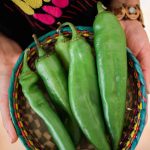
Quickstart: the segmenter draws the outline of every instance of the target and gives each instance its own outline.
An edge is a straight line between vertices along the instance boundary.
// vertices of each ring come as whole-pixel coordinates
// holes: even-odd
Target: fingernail
[[[10,142],[13,143],[15,142],[15,139],[13,135],[9,134],[10,138]]]
[[[7,130],[7,131],[9,138],[10,143],[13,143],[13,139],[11,134],[10,133],[8,129]]]
[[[150,94],[150,84],[147,84],[147,93]]]
[[[10,143],[13,143],[13,141],[11,137],[10,136],[9,134],[9,139]]]
[[[13,141],[9,132],[7,128],[6,132],[7,130],[8,137],[11,144]]]

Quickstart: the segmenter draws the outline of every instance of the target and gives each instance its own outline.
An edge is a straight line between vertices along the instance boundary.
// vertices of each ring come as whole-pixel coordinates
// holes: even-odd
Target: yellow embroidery
[[[50,2],[52,0],[42,0],[45,2]]]
[[[59,2],[59,0],[58,1],[46,0],[12,0],[12,2],[16,5],[26,14],[32,16],[37,20],[47,25],[52,25],[55,21],[55,17],[58,18],[60,18],[62,16],[62,12],[61,8],[67,7],[69,1],[67,0],[60,0],[63,1],[59,4],[63,6],[61,7],[60,5],[60,9],[55,2]],[[44,13],[40,13],[40,10],[39,12],[35,10],[39,10],[43,5],[43,9]],[[52,2],[52,6],[51,4],[49,5],[45,5],[45,2],[48,3]],[[48,9],[52,7],[57,8],[55,9],[50,10]]]
[[[139,106],[138,104],[138,107],[141,111],[142,107],[142,104],[141,102]]]
[[[43,3],[42,4],[42,0],[24,0],[24,2],[25,2],[30,6],[35,9],[40,8],[41,7]]]
[[[33,15],[34,14],[34,10],[27,4],[24,2],[20,0],[12,0],[12,2],[13,2],[25,13],[29,15]]]

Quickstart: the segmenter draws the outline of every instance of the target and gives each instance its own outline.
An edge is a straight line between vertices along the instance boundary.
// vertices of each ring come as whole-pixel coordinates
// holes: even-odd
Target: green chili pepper
[[[66,71],[70,70],[69,69],[70,60],[70,56],[68,48],[69,48],[70,39],[67,38],[61,33],[59,27],[58,29],[59,35],[55,44],[55,50],[56,52],[59,56],[65,67]],[[76,146],[79,142],[79,141],[77,137],[79,137],[78,133],[79,134],[77,130],[77,132],[73,129],[76,129],[76,123],[77,125],[76,121],[73,121],[73,122],[69,119],[70,120],[66,119],[68,120],[65,122],[66,127],[68,128],[69,132],[73,132],[73,133],[78,135],[75,135],[76,138],[73,138],[77,140],[75,140]]]
[[[56,53],[54,52],[53,52],[49,54],[45,54],[44,50],[40,47],[38,41],[34,35],[35,42],[37,43],[38,52],[39,56],[35,63],[36,69],[39,75],[43,81],[46,88],[50,96],[53,101],[58,106],[69,115],[69,119],[68,123],[71,125],[69,130],[72,138],[74,141],[77,145],[80,139],[80,129],[72,113],[69,102],[68,87],[67,83],[67,78],[65,74],[65,71],[62,66],[61,63],[57,57]]]
[[[68,48],[69,46],[69,41],[71,41],[67,38],[61,33],[60,34],[60,30],[58,28],[59,34],[58,38],[55,44],[55,48],[56,52],[59,56],[64,65],[66,70],[68,71],[70,59]]]
[[[49,130],[49,131],[57,145],[60,150],[75,150],[75,148],[68,134],[61,121],[57,115],[51,108],[48,103],[44,95],[40,89],[40,88],[38,85],[39,78],[35,72],[31,71],[27,63],[27,52],[29,51],[26,51],[24,55],[24,60],[21,74],[19,77],[19,81],[22,86],[22,90],[25,96],[29,102],[33,110],[43,119],[47,126]]]
[[[110,148],[105,136],[105,131],[101,109],[100,102],[100,98],[98,88],[97,78],[96,73],[96,69],[94,59],[92,54],[90,45],[85,41],[85,39],[78,34],[73,24],[67,22],[61,25],[62,27],[68,25],[69,25],[72,31],[72,38],[69,44],[70,59],[69,70],[69,92],[70,104],[73,112],[83,132],[92,144],[99,150],[109,150]]]
[[[113,143],[113,148],[116,150],[118,147],[122,133],[123,125],[124,124],[125,110],[126,93],[127,71],[127,66],[126,45],[125,34],[118,20],[117,19],[111,12],[105,11],[103,7],[101,2],[98,2],[98,13],[96,17],[93,25],[94,33],[94,44],[96,52],[96,57],[98,73],[100,92],[102,99],[102,100],[104,111],[105,120],[106,120],[109,131],[112,137]]]
[[[67,112],[70,114],[71,113],[70,106],[68,100],[68,95],[67,88],[68,90],[67,84],[67,80],[65,74],[65,72],[55,52],[51,52],[50,54],[46,54],[44,50],[39,44],[36,38],[34,36],[35,41],[37,44],[38,52],[39,56],[36,61],[35,64],[38,75],[39,74],[43,81],[49,94],[53,99],[52,100]]]

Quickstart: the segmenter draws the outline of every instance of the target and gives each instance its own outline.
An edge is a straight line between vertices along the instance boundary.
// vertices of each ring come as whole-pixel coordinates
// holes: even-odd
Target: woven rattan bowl
[[[22,64],[24,53],[24,51],[20,56],[13,70],[9,91],[10,110],[12,119],[18,136],[21,140],[27,149],[32,150],[50,150],[57,149],[52,137],[48,132],[47,128],[44,123],[36,114],[32,109],[24,96],[22,92],[21,86],[18,78],[22,68]],[[127,49],[128,69],[128,83],[127,90],[126,107],[126,111],[124,128],[120,144],[119,150],[124,149],[122,150],[127,150],[129,149],[134,150],[139,140],[145,124],[146,108],[146,102],[147,100],[145,88],[145,82],[143,78],[142,72],[139,64],[135,57],[132,54],[129,49]],[[48,51],[54,50],[54,45],[58,35],[56,31],[52,31],[43,36],[39,39],[42,44],[46,47]],[[81,35],[85,37],[92,46],[93,40],[93,35],[92,28],[88,27],[83,27],[79,26],[77,28]],[[33,43],[27,48],[30,49],[28,62],[31,68],[34,69],[34,61],[36,58],[35,47],[35,43]],[[94,149],[92,145],[89,144],[87,140],[83,139],[77,149],[87,150]],[[64,28],[62,32],[63,32],[65,36],[71,36],[69,28]]]

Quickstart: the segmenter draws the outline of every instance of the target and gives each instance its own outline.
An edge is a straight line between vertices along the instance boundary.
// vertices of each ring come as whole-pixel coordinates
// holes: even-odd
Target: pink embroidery
[[[50,6],[46,5],[45,5],[41,8],[47,13],[49,14],[39,14],[37,13],[33,15],[34,18],[47,25],[51,25],[54,24],[56,19],[54,18],[60,18],[62,15],[62,8],[64,8],[68,6],[69,4],[69,0],[52,0],[52,4],[56,6],[48,5]]]
[[[56,19],[52,16],[47,14],[34,14],[33,17],[43,23],[47,25],[51,25],[54,24],[55,20]]]
[[[61,17],[62,15],[62,10],[60,8],[53,6],[46,6],[46,5],[42,7],[43,10],[49,14],[57,18]]]
[[[51,25],[55,23],[56,19],[56,18],[60,18],[62,16],[63,12],[62,13],[63,9],[63,8],[67,7],[69,5],[69,1],[71,0],[40,0],[40,1],[38,0],[27,0],[29,1],[21,0],[13,0],[14,4],[16,4],[20,9],[20,11],[22,11],[27,15],[25,16],[30,16],[32,15],[34,19],[38,20],[39,21],[44,24],[49,25]],[[43,13],[41,12],[40,14],[40,9],[43,9],[44,12]],[[44,4],[47,2],[47,5]],[[44,1],[44,3],[41,2]],[[39,1],[39,3],[37,2]],[[42,6],[43,4],[43,8]]]
[[[56,6],[62,8],[64,8],[68,6],[69,4],[69,0],[52,0],[52,3]]]

